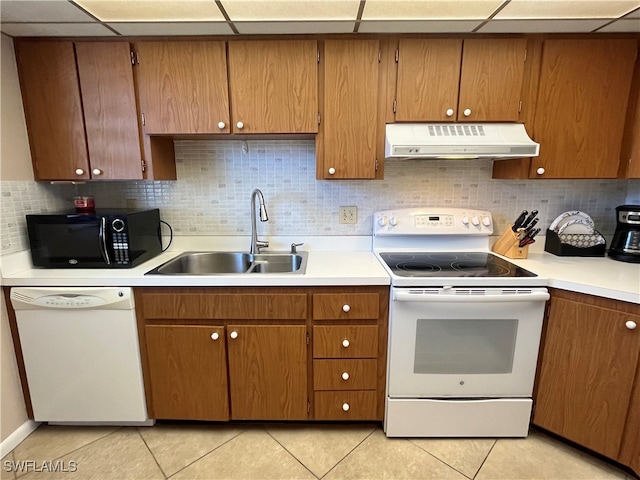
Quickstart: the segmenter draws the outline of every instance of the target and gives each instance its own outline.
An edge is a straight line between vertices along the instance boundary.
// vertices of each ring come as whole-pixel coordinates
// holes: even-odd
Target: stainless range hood
[[[477,124],[455,123],[448,124],[434,123],[396,123],[386,125],[385,157],[389,159],[415,158],[432,159],[465,159],[488,158],[501,159],[539,156],[539,144],[529,138],[523,124],[515,123],[485,123]]]

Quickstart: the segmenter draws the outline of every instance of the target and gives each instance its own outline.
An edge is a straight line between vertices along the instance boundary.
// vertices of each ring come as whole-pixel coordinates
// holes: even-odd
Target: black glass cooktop
[[[431,253],[421,252],[390,252],[388,253],[380,253],[381,257],[390,268],[395,275],[403,277],[536,277],[537,275],[490,253],[476,252],[435,252]]]

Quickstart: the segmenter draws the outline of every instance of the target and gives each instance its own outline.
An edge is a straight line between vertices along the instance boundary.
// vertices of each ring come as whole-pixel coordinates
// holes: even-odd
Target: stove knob
[[[471,222],[474,226],[478,226],[480,223],[480,222],[477,216],[474,216],[471,221]]]
[[[469,223],[468,217],[467,216],[463,216],[461,221],[462,221],[463,226],[464,225],[468,225]]]
[[[491,224],[491,218],[488,216],[484,216],[482,220],[483,225],[487,226],[488,228]]]
[[[388,222],[388,220],[386,216],[380,216],[378,220],[378,225],[382,227],[386,226]]]
[[[389,224],[392,226],[396,226],[398,223],[398,219],[397,221],[396,217],[392,216],[389,220]]]

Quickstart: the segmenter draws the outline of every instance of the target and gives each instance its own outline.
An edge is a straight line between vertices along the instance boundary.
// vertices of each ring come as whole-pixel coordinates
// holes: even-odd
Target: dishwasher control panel
[[[134,305],[132,289],[128,287],[117,288],[94,287],[63,287],[39,288],[19,287],[11,289],[11,302],[15,310],[34,309],[84,309],[92,309],[110,310],[133,309]]]

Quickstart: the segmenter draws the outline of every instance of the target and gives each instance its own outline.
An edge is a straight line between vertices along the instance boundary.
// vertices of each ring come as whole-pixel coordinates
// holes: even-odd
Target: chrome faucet
[[[269,220],[264,199],[262,192],[258,189],[254,189],[251,195],[251,239],[250,254],[253,255],[260,252],[260,248],[266,248],[270,245],[268,241],[258,240],[257,236],[256,221],[256,212],[255,199],[257,195],[259,197],[260,221],[265,222]]]

